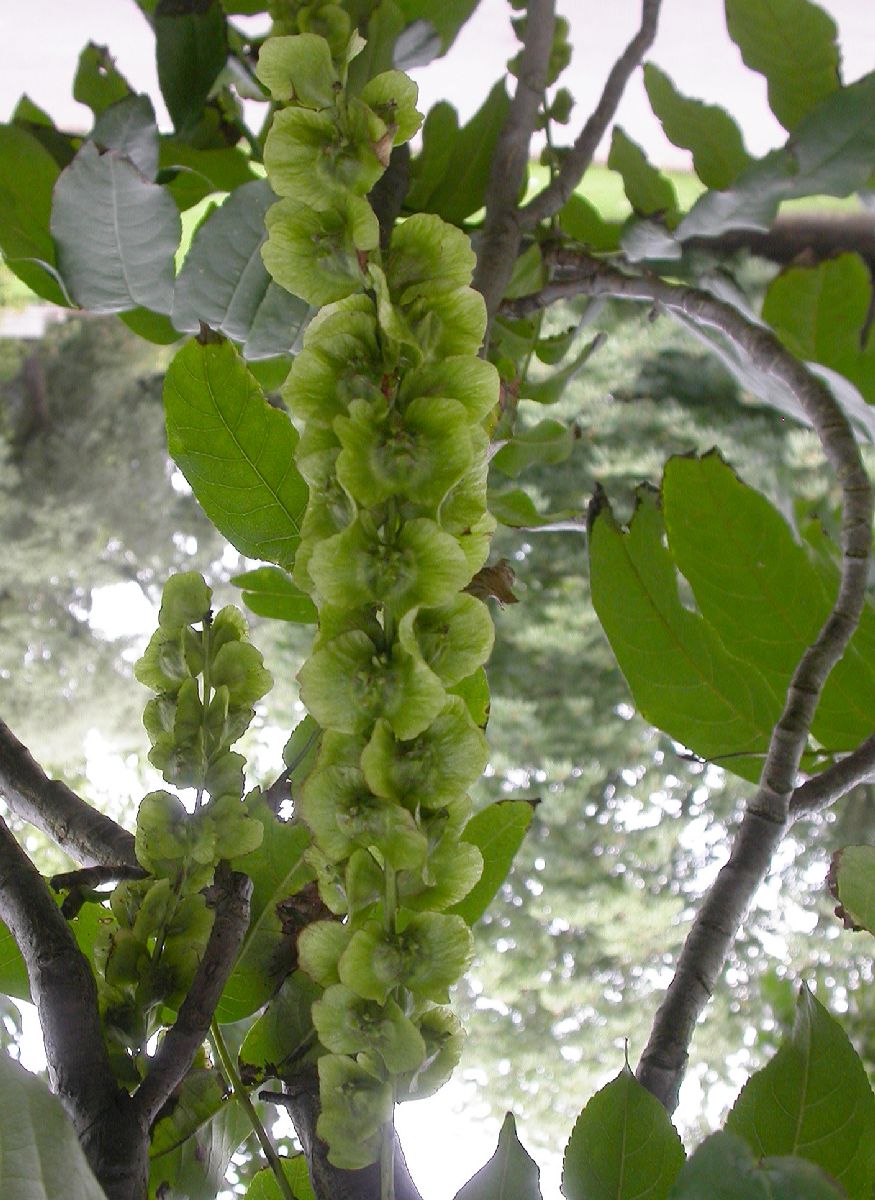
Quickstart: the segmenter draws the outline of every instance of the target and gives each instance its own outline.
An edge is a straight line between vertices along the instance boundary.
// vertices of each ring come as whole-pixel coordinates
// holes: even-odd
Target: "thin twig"
[[[252,884],[250,879],[241,873],[228,871],[222,879],[217,879],[220,889],[214,922],[206,948],[188,993],[179,1009],[175,1023],[166,1033],[141,1085],[134,1094],[134,1104],[149,1125],[187,1073],[197,1051],[206,1039],[215,1010],[226,982],[234,966],[239,949],[248,927]]]
[[[511,276],[519,249],[521,234],[518,203],[529,161],[531,140],[545,89],[555,21],[555,0],[530,0],[527,11],[525,33],[519,63],[517,87],[494,151],[486,194],[486,213],[482,236],[478,245],[478,259],[472,285],[484,296],[490,325]]]
[[[858,785],[872,781],[875,776],[875,735],[872,735],[850,754],[825,769],[796,788],[791,797],[789,808],[791,817],[794,821],[814,814],[824,809]]]
[[[671,1111],[675,1107],[695,1023],[710,996],[743,916],[770,866],[775,851],[791,820],[790,805],[810,726],[826,678],[843,653],[857,625],[863,607],[872,531],[872,490],[850,425],[827,387],[783,347],[771,331],[748,320],[739,311],[701,291],[658,278],[627,275],[599,260],[576,254],[577,273],[507,307],[518,316],[559,299],[579,295],[599,295],[655,303],[682,314],[694,324],[715,328],[733,342],[761,372],[774,378],[792,393],[815,429],[842,490],[842,557],[840,586],[834,607],[812,645],[803,653],[789,685],[784,710],[772,733],[759,785],[746,810],[728,859],[701,905],[682,950],[673,979],[658,1012],[638,1068],[638,1078]]]
[[[0,721],[0,792],[14,814],[47,834],[59,847],[84,866],[120,864],[136,865],[133,836],[111,819],[93,808],[62,782],[48,778],[26,748],[12,733],[6,724]]]
[[[641,24],[639,29],[611,70],[598,103],[583,127],[574,144],[565,157],[554,179],[522,209],[519,219],[520,228],[526,232],[558,212],[568,200],[591,164],[598,145],[613,119],[629,79],[654,41],[657,30],[661,0],[643,0]]]

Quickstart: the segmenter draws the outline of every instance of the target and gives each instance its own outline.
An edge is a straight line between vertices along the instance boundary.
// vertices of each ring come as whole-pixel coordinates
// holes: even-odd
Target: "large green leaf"
[[[8,1200],[106,1200],[105,1195],[91,1171],[72,1125],[58,1098],[50,1093],[43,1081],[30,1074],[4,1053],[0,1053],[0,1193]]]
[[[471,926],[483,915],[504,881],[531,822],[534,810],[529,802],[521,800],[504,800],[489,805],[473,816],[464,828],[462,838],[478,847],[483,858],[483,871],[479,880],[465,897],[448,911],[461,916]]]
[[[678,238],[714,237],[736,227],[768,230],[782,201],[812,195],[847,196],[865,186],[875,167],[875,123],[871,118],[875,97],[875,73],[870,73],[853,84],[833,92],[801,120],[785,146],[766,155],[743,172],[727,191],[708,191],[698,200],[676,230]]]
[[[608,167],[621,175],[625,193],[635,213],[641,216],[661,216],[671,228],[675,224],[679,214],[677,198],[674,187],[669,179],[649,163],[642,148],[629,137],[620,126],[614,126],[611,145],[607,163]]]
[[[8,266],[25,284],[42,297],[60,305],[69,303],[58,282],[42,263],[53,269],[56,263],[55,246],[49,229],[52,200],[52,191],[59,174],[58,166],[53,157],[34,135],[17,125],[0,125],[0,249]]]
[[[114,150],[131,161],[142,173],[147,180],[154,181],[158,171],[159,151],[159,134],[152,102],[147,95],[133,95],[124,98],[107,107],[96,119],[90,138],[101,150]]]
[[[217,76],[225,65],[228,51],[225,15],[218,0],[158,0],[155,10],[153,25],[155,31],[157,68],[160,88],[176,130],[184,133],[195,126]]]
[[[412,160],[410,172],[410,185],[406,198],[406,204],[412,211],[423,211],[431,196],[444,178],[449,167],[459,127],[457,113],[454,107],[446,101],[439,101],[428,111],[422,129],[422,148],[417,157]]]
[[[819,1166],[842,1184],[850,1200],[870,1200],[875,1182],[875,1101],[864,1067],[840,1026],[804,986],[800,991],[793,1029],[767,1066],[753,1075],[741,1092],[727,1120],[726,1129],[744,1139],[757,1156],[797,1155]]]
[[[312,1004],[323,994],[323,989],[301,971],[296,971],[285,980],[248,1032],[240,1049],[239,1058],[242,1076],[247,1085],[263,1082],[267,1078],[276,1077],[295,1070],[301,1059],[317,1042],[311,1014]]]
[[[146,180],[136,166],[116,151],[101,152],[90,140],[83,145],[72,162],[61,174],[55,186],[50,228],[57,244],[60,271],[73,299],[84,308],[96,312],[120,312],[141,306],[159,314],[170,312],[174,279],[174,256],[180,239],[181,225],[177,206],[162,188]]]
[[[426,20],[438,31],[442,40],[442,53],[447,51],[465,23],[477,7],[479,0],[398,0],[399,6],[408,23],[417,20]]]
[[[153,1127],[150,1142],[150,1158],[158,1159],[180,1148],[184,1143],[218,1114],[228,1100],[225,1079],[216,1069],[198,1068],[188,1073],[174,1098],[174,1102]]]
[[[831,874],[833,891],[841,906],[837,913],[858,928],[864,928],[875,935],[875,845],[852,845],[844,847],[834,855]]]
[[[496,1151],[487,1163],[457,1193],[455,1200],[541,1200],[540,1177],[539,1168],[517,1138],[515,1122],[511,1113],[507,1113],[500,1131]]]
[[[73,95],[76,100],[92,109],[96,117],[108,107],[131,93],[130,85],[117,69],[107,47],[90,42],[83,49],[79,57],[73,84]]]
[[[503,78],[495,84],[481,108],[458,132],[452,140],[452,152],[447,159],[445,147],[437,146],[437,138],[425,144],[420,159],[428,153],[437,153],[444,168],[441,172],[433,171],[428,163],[420,162],[418,178],[421,183],[424,176],[435,179],[435,186],[426,198],[418,194],[416,207],[422,211],[435,213],[451,224],[459,224],[483,206],[496,142],[505,121],[510,104]],[[446,123],[449,119],[444,111],[441,120]]]
[[[214,1200],[222,1187],[231,1158],[242,1142],[253,1132],[249,1117],[235,1096],[225,1097],[220,1107],[189,1137],[173,1148],[150,1159],[149,1200]]]
[[[566,1148],[563,1165],[562,1190],[567,1200],[641,1200],[664,1200],[684,1161],[684,1149],[663,1106],[639,1083],[627,1064],[621,1073],[590,1100],[579,1115]]]
[[[764,75],[767,81],[770,107],[786,129],[793,130],[801,119],[823,99],[839,87],[840,54],[836,41],[836,24],[825,10],[809,0],[725,0],[726,21],[729,35],[738,46],[746,66]]]
[[[177,280],[173,304],[173,322],[180,331],[196,332],[202,321],[243,346],[244,357],[268,358],[290,351],[312,311],[307,304],[272,282],[259,252],[266,236],[263,216],[276,199],[266,179],[259,179],[240,186],[198,229]],[[250,352],[257,341],[257,354]]]
[[[280,1158],[281,1167],[295,1200],[315,1200],[314,1194],[310,1181],[307,1160],[303,1155],[297,1155],[291,1158]],[[284,1200],[272,1168],[265,1168],[254,1175],[245,1195],[245,1200]]]
[[[780,704],[762,673],[730,655],[711,626],[681,603],[674,564],[664,541],[664,526],[656,497],[649,490],[640,492],[637,509],[626,533],[619,528],[608,506],[603,508],[594,521],[590,539],[590,565],[593,605],[641,713],[646,719],[704,758],[714,760],[740,776],[756,782]]]
[[[232,191],[256,178],[252,170],[249,158],[239,147],[201,149],[167,136],[161,140],[159,151],[159,164],[162,172],[161,179],[181,210],[189,208],[214,192]]]
[[[247,607],[258,615],[304,624],[315,624],[319,616],[312,600],[295,585],[287,573],[276,567],[262,567],[233,577],[230,582],[243,589],[242,598]]]
[[[783,695],[801,656],[814,639],[828,616],[839,582],[832,571],[826,579],[791,532],[783,518],[762,495],[743,483],[715,451],[701,458],[675,457],[667,463],[663,481],[663,504],[671,556],[692,587],[699,610],[731,656],[759,671],[770,683],[777,703]],[[875,612],[867,605],[860,630],[826,684],[811,729],[820,743],[834,752],[851,751],[872,732],[872,713],[875,708],[875,666],[869,650],[875,631]]]
[[[195,340],[178,351],[165,377],[164,396],[169,450],[209,518],[229,541],[246,556],[291,567],[300,538],[300,527],[307,501],[307,487],[293,463],[297,434],[287,414],[271,406],[231,343],[201,345]]]
[[[757,1159],[742,1140],[727,1132],[719,1132],[706,1139],[683,1166],[669,1195],[669,1200],[839,1200],[844,1194],[821,1170],[803,1159],[787,1157]]]
[[[843,254],[812,267],[793,266],[774,279],[766,292],[762,314],[788,348],[803,360],[816,362],[838,372],[855,385],[867,401],[875,404],[875,333],[871,326],[872,283],[868,268],[857,254]]]
[[[250,803],[250,814],[264,823],[265,833],[261,846],[251,853],[234,861],[233,866],[249,875],[253,883],[253,893],[250,906],[250,924],[234,969],[226,985],[216,1013],[221,1022],[235,1021],[254,1013],[275,992],[295,962],[295,914],[293,910],[285,911],[282,906],[313,878],[312,871],[300,859],[310,840],[309,830],[300,825],[279,821],[262,799]]]
[[[649,63],[644,66],[644,80],[651,107],[661,123],[668,139],[676,146],[691,151],[695,172],[708,188],[725,189],[752,161],[744,146],[741,132],[732,117],[722,108],[686,97],[678,92],[669,76],[653,64]]]

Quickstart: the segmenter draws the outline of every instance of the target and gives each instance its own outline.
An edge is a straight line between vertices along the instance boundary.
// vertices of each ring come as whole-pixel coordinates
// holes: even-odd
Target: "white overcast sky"
[[[133,86],[157,96],[152,38],[133,0],[29,0],[0,23],[0,119],[6,119],[24,90],[63,126],[87,128],[90,114],[71,99],[71,83],[79,50],[90,39],[107,44]],[[722,0],[664,0],[661,30],[650,57],[673,77],[681,91],[727,107],[741,124],[750,150],[758,155],[784,139],[767,106],[762,78],[746,70],[725,31]],[[465,117],[475,110],[518,46],[510,28],[508,0],[483,0],[448,57],[416,72],[425,109],[440,97],[450,99]],[[608,69],[637,26],[640,0],[558,0],[558,9],[570,19],[576,55],[563,80],[578,98],[574,129],[594,105]],[[821,0],[839,26],[847,82],[875,67],[875,5],[869,0]],[[648,106],[640,78],[636,78],[623,102],[619,118],[630,135],[644,145],[653,159],[662,165],[685,165],[685,155],[667,143]],[[12,7],[12,0],[0,0],[0,10]]]

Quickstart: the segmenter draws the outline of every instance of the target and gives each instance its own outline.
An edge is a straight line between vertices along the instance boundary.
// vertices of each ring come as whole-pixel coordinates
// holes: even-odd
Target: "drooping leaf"
[[[462,839],[473,844],[480,850],[483,860],[483,871],[479,880],[467,895],[448,911],[462,917],[471,926],[483,915],[504,881],[531,822],[534,810],[527,800],[504,800],[489,805],[473,816],[463,830]]]
[[[0,1187],[9,1200],[54,1200],[62,1196],[67,1200],[107,1200],[88,1164],[74,1129],[58,1098],[50,1093],[43,1081],[30,1074],[4,1053],[0,1053],[0,1127],[3,1131],[0,1147]]]
[[[420,211],[424,209],[433,193],[444,178],[453,153],[453,148],[458,132],[458,116],[452,105],[445,101],[440,101],[429,110],[423,125],[421,151],[411,164],[410,174],[411,180],[406,199],[407,206],[414,211]]]
[[[42,264],[53,268],[56,264],[55,246],[50,231],[52,191],[59,174],[57,163],[34,135],[17,125],[0,125],[0,249],[9,268],[32,290],[44,298],[60,305],[69,303],[56,279]]]
[[[714,237],[734,228],[769,229],[781,201],[812,195],[847,196],[865,185],[875,165],[875,127],[870,117],[875,99],[875,73],[871,73],[852,84],[831,93],[801,120],[785,146],[770,153],[747,168],[727,191],[707,191],[695,204],[676,230],[677,238]]]
[[[292,461],[298,436],[288,416],[269,404],[231,343],[201,345],[192,341],[177,353],[166,375],[164,393],[169,449],[207,515],[232,544],[246,556],[288,566],[294,562],[308,490]]]
[[[214,1200],[223,1183],[232,1155],[252,1131],[249,1117],[237,1099],[231,1096],[224,1099],[217,1111],[188,1138],[173,1148],[150,1159],[149,1200],[163,1200],[167,1197],[183,1197],[187,1200]],[[256,1102],[257,1109],[263,1106]]]
[[[725,189],[752,161],[744,146],[741,132],[732,117],[723,108],[683,96],[675,87],[670,77],[651,62],[644,66],[644,80],[651,106],[669,140],[676,146],[691,151],[695,171],[708,188]]]
[[[808,0],[725,0],[726,24],[730,37],[737,44],[747,67],[764,75],[767,81],[769,102],[772,110],[787,130],[793,130],[802,118],[840,86],[840,55],[836,40],[837,29],[832,17],[820,6]]]
[[[194,128],[213,85],[227,58],[227,37],[225,17],[218,0],[157,0],[153,23],[156,40],[156,58],[160,88],[176,130],[183,133]]]
[[[322,989],[301,971],[295,971],[284,982],[247,1033],[239,1053],[240,1068],[244,1082],[248,1085],[297,1070],[301,1059],[317,1042],[311,1014],[312,1003],[322,995]]]
[[[456,1194],[455,1200],[541,1200],[540,1177],[539,1168],[518,1139],[514,1118],[511,1113],[507,1113],[500,1131],[497,1148],[491,1159]]]
[[[614,127],[607,166],[621,175],[626,195],[635,213],[641,216],[660,215],[670,227],[675,224],[679,215],[677,198],[674,187],[668,178],[649,163],[643,150],[618,126]]]
[[[812,267],[794,266],[781,273],[769,286],[764,300],[762,315],[790,350],[805,361],[814,361],[838,372],[855,385],[867,401],[875,404],[875,335],[870,325],[869,314],[872,301],[872,283],[868,268],[857,254],[843,254]]]
[[[729,770],[755,781],[780,707],[769,684],[758,670],[730,656],[711,627],[681,604],[674,565],[663,541],[664,527],[656,499],[651,492],[640,492],[638,507],[627,532],[621,531],[607,506],[596,516],[589,541],[593,604],[640,712],[649,721],[704,758],[717,760]]]
[[[249,609],[259,615],[304,624],[316,623],[318,615],[312,600],[293,583],[287,573],[276,567],[262,567],[233,577],[229,582],[243,589],[243,600]]]
[[[127,96],[131,93],[130,85],[117,69],[107,47],[89,41],[80,54],[73,84],[73,95],[76,100],[88,106],[97,116],[106,108]]]
[[[563,368],[542,379],[534,380],[527,378],[521,384],[521,397],[543,404],[552,404],[561,399],[568,384],[578,375],[594,352],[602,345],[604,339],[597,335]]]
[[[622,223],[606,221],[592,204],[582,196],[575,193],[569,199],[557,215],[560,226],[567,235],[597,251],[613,251],[619,248]]]
[[[510,528],[541,530],[547,531],[572,527],[584,529],[583,516],[576,510],[569,509],[548,513],[539,512],[529,494],[521,489],[511,489],[499,491],[490,490],[488,500],[489,510],[500,523]]]
[[[244,345],[244,357],[267,358],[290,351],[312,311],[307,304],[273,283],[263,263],[260,251],[265,238],[264,215],[276,198],[265,178],[239,186],[199,228],[178,277],[173,302],[173,322],[180,331],[197,332],[201,320],[227,337]]]
[[[262,799],[249,803],[249,812],[265,825],[265,834],[260,846],[249,854],[233,861],[234,869],[244,871],[253,880],[253,894],[250,906],[250,924],[234,969],[226,985],[217,1009],[217,1018],[223,1022],[239,1020],[257,1010],[276,990],[293,965],[295,949],[293,934],[297,910],[291,900],[314,875],[302,862],[301,857],[311,838],[305,827],[278,820]]]
[[[310,1180],[306,1157],[301,1154],[290,1158],[279,1158],[281,1167],[295,1200],[315,1200]],[[272,1168],[265,1168],[254,1175],[245,1195],[245,1200],[284,1200]]]
[[[452,140],[452,150],[443,173],[429,172],[436,177],[436,185],[426,198],[418,197],[418,207],[425,211],[435,213],[451,224],[459,224],[483,206],[496,141],[505,121],[510,104],[504,80],[500,80],[492,89],[480,109],[458,132]],[[442,123],[449,123],[449,116],[442,115]],[[445,151],[440,150],[440,158],[444,159]]]
[[[866,929],[875,935],[875,846],[865,845],[852,845],[844,847],[833,856],[829,877],[831,889],[840,906],[835,913],[856,929]]]
[[[97,117],[90,138],[101,150],[112,150],[129,159],[140,171],[147,180],[154,181],[158,170],[159,152],[159,134],[152,102],[147,95],[132,95],[119,100],[102,111]]]
[[[627,1064],[620,1074],[590,1100],[579,1115],[566,1148],[563,1162],[562,1191],[567,1200],[636,1200],[644,1195],[649,1200],[664,1200],[684,1162],[684,1149],[664,1107],[636,1079]]]
[[[850,1200],[869,1200],[875,1180],[875,1101],[864,1067],[839,1024],[804,986],[800,991],[793,1028],[767,1066],[753,1075],[741,1092],[727,1119],[726,1129],[744,1139],[757,1156],[797,1155],[819,1166],[842,1185]]]
[[[178,210],[170,197],[158,186],[148,181],[127,158],[112,150],[102,154],[93,142],[86,142],[68,167],[61,174],[55,187],[50,228],[57,244],[59,269],[74,300],[89,311],[109,313],[143,307],[162,314],[170,311],[174,278],[174,256],[180,239],[181,225]]]
[[[785,1157],[768,1157],[757,1160],[747,1145],[733,1134],[723,1131],[708,1137],[683,1166],[669,1195],[669,1200],[786,1200],[838,1200],[845,1194],[819,1168],[801,1158]]]
[[[545,419],[534,426],[516,433],[498,452],[492,460],[492,465],[510,478],[516,478],[526,469],[535,463],[553,465],[564,461],[570,456],[579,433],[576,426],[551,419]]]

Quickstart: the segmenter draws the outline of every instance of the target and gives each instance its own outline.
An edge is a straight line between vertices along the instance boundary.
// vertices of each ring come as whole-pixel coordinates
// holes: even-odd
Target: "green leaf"
[[[786,129],[793,130],[802,118],[840,86],[840,53],[836,41],[837,28],[834,21],[824,9],[809,0],[725,0],[726,22],[729,35],[738,46],[746,66],[764,75],[767,81],[770,107]]]
[[[482,666],[471,674],[447,689],[449,694],[459,696],[464,700],[470,714],[476,725],[481,729],[485,729],[488,722],[491,701],[488,682],[485,670]]]
[[[96,117],[106,108],[129,95],[132,91],[127,81],[118,71],[107,47],[89,41],[80,54],[73,84],[73,95],[76,100],[92,109]]]
[[[663,522],[654,494],[642,491],[627,533],[621,531],[607,506],[597,515],[590,537],[590,566],[594,607],[641,713],[646,719],[704,758],[718,760],[725,768],[756,782],[768,741],[781,707],[761,673],[728,654],[714,631],[697,615],[681,605],[674,565],[663,541]]]
[[[492,89],[480,109],[455,135],[452,142],[452,152],[443,172],[436,177],[436,185],[425,200],[419,196],[419,207],[425,211],[437,214],[450,224],[460,224],[483,206],[496,142],[511,106],[503,78]],[[448,118],[442,114],[441,124],[448,124]]]
[[[515,800],[504,800],[489,805],[473,816],[462,832],[462,839],[474,845],[480,850],[483,860],[483,871],[479,880],[465,898],[449,910],[464,919],[472,927],[483,915],[504,881],[531,822],[534,810],[529,801]]]
[[[741,1092],[727,1120],[725,1129],[743,1138],[757,1155],[797,1155],[821,1167],[843,1185],[849,1200],[869,1200],[875,1180],[875,1101],[864,1067],[838,1023],[804,986],[800,990],[793,1029],[767,1066],[753,1075]]]
[[[252,1128],[249,1117],[235,1097],[226,1097],[219,1108],[192,1136],[173,1148],[150,1159],[149,1200],[163,1200],[167,1197],[183,1196],[187,1200],[214,1200],[223,1184],[232,1155],[251,1132]]]
[[[682,1168],[669,1195],[669,1200],[790,1200],[837,1200],[845,1194],[816,1167],[802,1159],[785,1157],[757,1159],[742,1140],[727,1132],[718,1132],[706,1139]]]
[[[426,20],[438,31],[442,40],[442,53],[446,53],[465,23],[477,7],[479,0],[398,0],[399,7],[408,23],[418,20]]]
[[[182,336],[166,315],[152,312],[144,308],[137,308],[119,314],[119,319],[134,333],[145,340],[157,345],[170,345],[179,341]]]
[[[456,1194],[455,1200],[541,1200],[539,1168],[518,1140],[514,1118],[511,1113],[507,1113],[500,1132],[496,1150],[491,1159]]]
[[[306,485],[293,464],[297,434],[288,416],[270,405],[231,343],[201,345],[193,341],[178,351],[165,377],[164,398],[170,454],[186,478],[207,515],[226,538],[245,556],[287,566],[293,563],[308,495]]]
[[[633,1200],[646,1195],[648,1200],[664,1200],[684,1160],[684,1151],[679,1138],[663,1106],[639,1083],[627,1064],[619,1075],[592,1098],[579,1115],[566,1148],[563,1162],[562,1191],[567,1200]]]
[[[315,1046],[316,1036],[311,1015],[312,1004],[322,995],[322,989],[301,971],[295,971],[284,980],[279,990],[270,1000],[245,1037],[239,1053],[241,1076],[247,1086],[263,1082],[266,1078],[287,1076],[299,1069],[301,1059]]]
[[[234,969],[227,982],[217,1009],[217,1017],[222,1023],[242,1019],[255,1011],[273,994],[294,964],[295,947],[293,934],[298,926],[299,901],[294,899],[304,885],[313,878],[313,872],[301,860],[310,839],[309,833],[302,825],[279,821],[262,798],[248,801],[249,814],[263,824],[265,832],[260,846],[251,853],[232,861],[233,869],[245,872],[253,881],[253,893],[250,908],[250,924]]]
[[[49,229],[52,200],[52,191],[59,174],[57,163],[34,135],[17,125],[0,125],[0,249],[9,268],[32,290],[42,297],[62,306],[69,302],[55,278],[42,264],[54,267],[56,262],[55,246]]]
[[[527,378],[521,383],[521,397],[543,404],[552,404],[557,402],[563,397],[566,387],[580,372],[589,359],[603,343],[603,338],[597,336],[584,346],[580,353],[560,370],[542,379],[534,380]]]
[[[186,1075],[170,1111],[156,1122],[150,1140],[150,1158],[157,1158],[177,1148],[209,1121],[221,1110],[227,1098],[225,1081],[217,1070],[200,1068],[192,1070]]]
[[[670,77],[653,64],[649,63],[644,66],[644,80],[651,106],[669,140],[676,146],[691,151],[695,171],[708,188],[725,189],[752,161],[744,146],[741,132],[732,117],[722,108],[683,96],[675,87]]]
[[[838,372],[853,383],[869,403],[875,402],[875,336],[869,318],[872,295],[872,284],[869,270],[857,254],[843,254],[812,267],[791,267],[774,279],[767,290],[763,305],[762,315],[790,350],[805,361],[817,362]]]
[[[31,1000],[29,981],[25,964],[12,934],[4,924],[0,921],[0,994],[23,1000]],[[68,922],[80,949],[87,959],[92,960],[94,943],[107,911],[100,905],[88,903],[81,908],[77,916]],[[62,895],[55,895],[56,901],[60,906]]]
[[[547,418],[532,427],[516,433],[493,457],[492,465],[508,477],[516,478],[532,464],[553,465],[567,460],[579,435],[578,427]]]
[[[246,155],[239,147],[227,147],[220,149],[200,149],[170,137],[161,138],[159,150],[160,179],[181,210],[189,208],[215,192],[231,192],[256,178]]]
[[[311,599],[294,584],[287,573],[276,567],[262,567],[233,577],[229,582],[243,589],[243,601],[251,611],[261,616],[303,624],[315,624],[318,618],[318,613]]]
[[[539,512],[530,496],[521,489],[512,489],[499,492],[490,491],[488,502],[490,511],[500,523],[510,528],[531,529],[545,529],[558,526],[565,527],[571,524],[582,529],[584,525],[580,512],[570,509],[544,514]]]
[[[309,1177],[309,1171],[306,1158],[302,1153],[291,1158],[279,1157],[281,1167],[295,1200],[315,1200]],[[265,1168],[254,1175],[245,1195],[245,1200],[284,1200],[272,1168]]]
[[[90,138],[101,150],[114,150],[131,161],[148,181],[154,181],[158,171],[159,155],[159,134],[152,102],[147,95],[132,95],[118,101],[108,107],[97,117]]]
[[[872,109],[875,104],[875,73],[870,73],[853,84],[833,92],[801,120],[786,145],[755,162],[740,175],[728,191],[707,191],[695,204],[675,232],[680,239],[702,236],[713,237],[734,228],[769,229],[782,201],[812,195],[847,196],[863,187],[871,176],[875,159],[875,126],[871,120]]]
[[[153,21],[156,43],[156,56],[159,85],[175,129],[183,134],[195,127],[218,74],[225,65],[228,51],[225,17],[218,0],[158,0]]]
[[[797,664],[827,618],[838,586],[833,571],[823,576],[767,499],[743,483],[715,451],[699,459],[678,457],[668,460],[663,481],[663,502],[671,555],[693,590],[699,610],[733,658],[746,663],[766,678],[779,705]],[[821,744],[837,752],[852,749],[871,733],[871,715],[875,701],[875,678],[870,649],[875,627],[875,612],[867,604],[859,630],[825,685],[812,725],[812,734]]]
[[[259,357],[270,357],[290,351],[312,311],[307,304],[272,282],[261,258],[261,247],[265,239],[264,220],[267,210],[276,199],[266,179],[259,179],[239,187],[197,230],[176,283],[173,305],[173,322],[179,330],[196,333],[202,321],[243,346],[244,357],[251,357],[251,343],[258,337]],[[263,324],[269,308],[275,309],[278,303],[279,311],[270,311],[271,336],[267,337]]]
[[[412,160],[410,172],[411,182],[406,199],[407,206],[414,211],[421,211],[427,206],[429,199],[443,180],[449,167],[459,127],[456,110],[447,101],[439,101],[429,111],[422,127],[422,148],[418,156]]]
[[[589,246],[596,251],[616,251],[619,247],[622,226],[620,222],[606,221],[592,204],[582,196],[574,193],[556,215],[562,231],[575,240]]]
[[[91,1171],[70,1120],[57,1097],[51,1094],[43,1082],[26,1071],[4,1053],[0,1053],[0,1127],[4,1131],[0,1149],[0,1173],[4,1194],[13,1200],[59,1200],[106,1200],[104,1193]]]
[[[170,311],[174,278],[174,256],[180,239],[181,225],[177,207],[161,187],[147,181],[133,164],[114,150],[101,154],[95,144],[87,141],[57,180],[50,227],[57,245],[60,271],[75,302],[94,312],[122,312],[140,306],[162,314]]]
[[[833,891],[841,905],[841,911],[837,910],[837,914],[857,927],[862,927],[875,935],[875,847],[867,845],[853,845],[844,847],[834,855],[831,874],[834,879]]]
[[[614,126],[607,166],[622,176],[625,193],[634,211],[641,216],[660,215],[670,227],[674,225],[679,215],[677,198],[674,187],[668,178],[649,163],[641,147],[626,135],[621,126]]]

